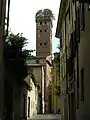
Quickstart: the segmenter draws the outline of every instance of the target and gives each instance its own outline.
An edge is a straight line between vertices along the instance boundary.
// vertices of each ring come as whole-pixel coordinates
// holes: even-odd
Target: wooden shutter
[[[85,28],[85,21],[84,8],[84,2],[83,2],[81,3],[80,4],[80,26],[81,30],[84,30]]]
[[[79,41],[80,41],[80,10],[81,9],[77,8],[76,13],[76,40]]]

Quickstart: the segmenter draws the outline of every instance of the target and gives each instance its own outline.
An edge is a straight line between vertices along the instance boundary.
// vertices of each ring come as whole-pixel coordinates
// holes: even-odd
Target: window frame
[[[42,31],[43,30],[40,30],[40,34]]]

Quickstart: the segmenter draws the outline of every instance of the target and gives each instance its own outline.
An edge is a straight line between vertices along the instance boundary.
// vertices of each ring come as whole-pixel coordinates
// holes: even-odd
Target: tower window
[[[42,22],[40,22],[40,25],[42,25]]]
[[[46,28],[45,31],[46,32],[47,32]]]
[[[42,32],[42,30],[39,31]]]
[[[45,41],[44,45],[46,46],[47,44]]]
[[[39,63],[39,60],[36,60],[36,63]]]
[[[44,23],[47,24],[46,20]]]
[[[40,43],[40,46],[42,46],[42,43]]]

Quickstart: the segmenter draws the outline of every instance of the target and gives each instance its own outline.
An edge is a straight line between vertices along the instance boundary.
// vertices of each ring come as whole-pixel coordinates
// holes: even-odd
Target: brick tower
[[[51,68],[52,52],[52,24],[53,16],[52,11],[48,10],[50,9],[45,9],[43,10],[39,10],[36,14],[35,19],[36,17],[36,56],[39,57],[44,57],[46,61],[46,63],[44,67],[44,74],[45,72],[44,80],[45,84],[44,82],[44,90],[45,94],[44,92],[45,98],[44,98],[45,100],[46,110],[44,111],[49,112],[50,112],[51,106],[49,103],[50,103],[49,98],[50,98],[49,93],[50,89],[49,91],[51,79]]]
[[[52,54],[52,19],[48,14],[48,12],[52,12],[48,9],[43,9],[45,10],[39,10],[36,14],[36,56],[42,56],[46,57]]]

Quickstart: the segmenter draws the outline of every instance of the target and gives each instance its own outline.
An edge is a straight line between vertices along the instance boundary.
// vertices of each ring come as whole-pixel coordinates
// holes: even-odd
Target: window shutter
[[[79,7],[76,11],[76,37],[77,41],[80,41],[80,11]]]
[[[84,8],[84,3],[83,1],[80,5],[80,27],[82,31],[85,29],[85,21]]]
[[[71,51],[71,56],[74,57],[75,57],[76,53],[76,37],[75,30],[71,35],[70,45]]]

